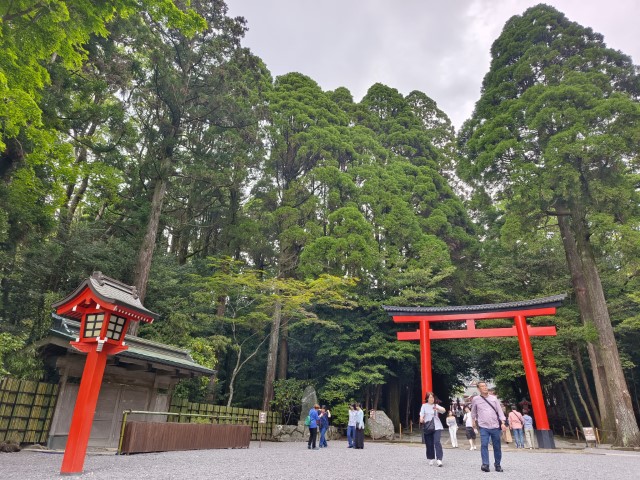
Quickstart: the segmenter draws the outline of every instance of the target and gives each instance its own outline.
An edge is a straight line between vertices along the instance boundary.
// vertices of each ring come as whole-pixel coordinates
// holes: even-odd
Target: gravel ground
[[[480,471],[480,452],[461,449],[444,448],[444,467],[428,467],[424,446],[418,443],[400,443],[366,442],[363,450],[347,449],[345,441],[332,441],[326,449],[308,450],[305,443],[288,443],[252,442],[249,449],[187,451],[123,456],[89,453],[86,458],[83,475],[59,475],[63,454],[40,451],[23,451],[11,454],[0,454],[0,479],[40,480],[63,479],[98,479],[102,480],[123,479],[251,479],[274,480],[382,479],[400,478],[404,480],[430,478],[444,479],[493,478],[525,480],[542,479],[572,480],[593,479],[638,479],[640,470],[640,452],[594,449],[521,450],[503,449],[503,474],[493,472],[486,474]]]

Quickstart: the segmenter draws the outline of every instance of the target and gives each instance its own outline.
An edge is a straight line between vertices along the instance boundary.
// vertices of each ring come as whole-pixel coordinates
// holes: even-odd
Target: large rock
[[[307,440],[309,433],[307,428],[303,424],[299,423],[298,425],[275,425],[272,432],[273,441],[288,442],[297,442]]]
[[[272,432],[272,437],[273,441],[286,442],[297,442],[308,441],[309,437],[309,429],[300,422],[297,426],[293,425],[275,425]],[[341,439],[339,431],[336,427],[330,426],[325,436],[328,441]],[[318,441],[319,439],[319,433],[318,435]]]
[[[318,403],[316,391],[312,386],[305,387],[302,398],[300,418],[304,423],[304,420],[313,406]]]
[[[395,430],[392,422],[384,412],[380,410],[372,411],[367,421],[372,439],[385,439],[392,440],[394,437]]]

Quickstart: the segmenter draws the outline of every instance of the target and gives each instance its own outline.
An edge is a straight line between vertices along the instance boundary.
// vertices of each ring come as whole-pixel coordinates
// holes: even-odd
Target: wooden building
[[[90,447],[116,448],[118,444],[123,410],[168,411],[172,393],[179,380],[199,376],[213,377],[215,371],[197,364],[185,350],[132,336],[127,336],[126,341],[128,349],[108,359],[99,396],[89,442]],[[78,337],[80,325],[78,321],[54,314],[54,324],[47,337],[38,342],[46,365],[59,379],[59,394],[49,434],[48,448],[64,449],[86,357],[69,344]],[[163,416],[149,415],[147,421],[166,421]],[[137,415],[136,420],[142,419],[143,415]]]

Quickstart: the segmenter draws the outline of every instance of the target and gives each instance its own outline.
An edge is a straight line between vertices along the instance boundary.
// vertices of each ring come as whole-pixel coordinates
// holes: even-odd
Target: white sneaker
[[[443,465],[442,461],[441,460],[437,460],[437,465],[438,467],[442,467]]]
[[[430,460],[429,462],[429,466],[433,466],[434,464],[434,460]]]

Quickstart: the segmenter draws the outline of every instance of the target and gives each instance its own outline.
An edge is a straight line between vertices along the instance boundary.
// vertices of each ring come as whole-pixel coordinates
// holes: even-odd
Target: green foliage
[[[303,394],[305,387],[309,385],[309,382],[295,379],[282,379],[274,381],[274,399],[270,405],[273,409],[281,414],[285,425],[295,425],[301,417],[302,413],[300,409]]]
[[[43,370],[42,361],[33,348],[29,347],[26,336],[19,336],[4,332],[0,332],[0,375],[9,375],[20,378],[37,380],[41,379]]]
[[[349,416],[349,403],[339,403],[331,406],[331,415],[332,425],[341,428],[345,428],[348,426]]]
[[[191,402],[204,402],[207,398],[210,392],[209,389],[209,379],[206,377],[198,377],[196,378],[181,380],[176,386],[174,390],[173,395],[178,398],[187,400]]]
[[[289,423],[296,423],[302,388],[313,381],[323,402],[333,406],[334,425],[347,425],[348,400],[375,401],[385,409],[395,388],[412,406],[420,391],[418,342],[397,342],[398,329],[381,309],[381,305],[422,306],[480,304],[533,298],[570,290],[570,278],[555,216],[560,209],[583,208],[625,367],[637,378],[640,247],[638,199],[638,76],[629,58],[605,47],[600,35],[571,22],[551,7],[540,5],[510,20],[492,48],[493,60],[475,111],[456,139],[450,120],[425,93],[415,91],[406,96],[391,87],[375,83],[358,104],[344,87],[325,93],[313,79],[294,72],[273,79],[262,61],[240,44],[247,26],[242,18],[230,18],[224,1],[192,1],[184,11],[169,0],[83,2],[11,2],[0,23],[0,108],[0,360],[5,373],[37,376],[40,370],[28,345],[48,332],[50,304],[70,292],[95,269],[133,285],[140,246],[155,208],[158,228],[143,253],[154,252],[144,305],[162,315],[153,325],[142,327],[140,336],[189,349],[195,360],[217,371],[215,387],[206,378],[182,381],[174,394],[185,399],[257,407],[264,384],[268,336],[276,311],[281,313],[280,345],[286,346],[284,379],[276,381],[274,406]],[[474,373],[494,379],[505,396],[518,400],[528,395],[516,339],[433,342],[434,387],[442,398],[458,390],[462,379]],[[566,380],[575,350],[598,338],[595,328],[582,325],[572,297],[553,319],[533,319],[532,324],[558,324],[558,337],[534,339],[536,362],[545,389]],[[458,193],[474,193],[465,206]]]

